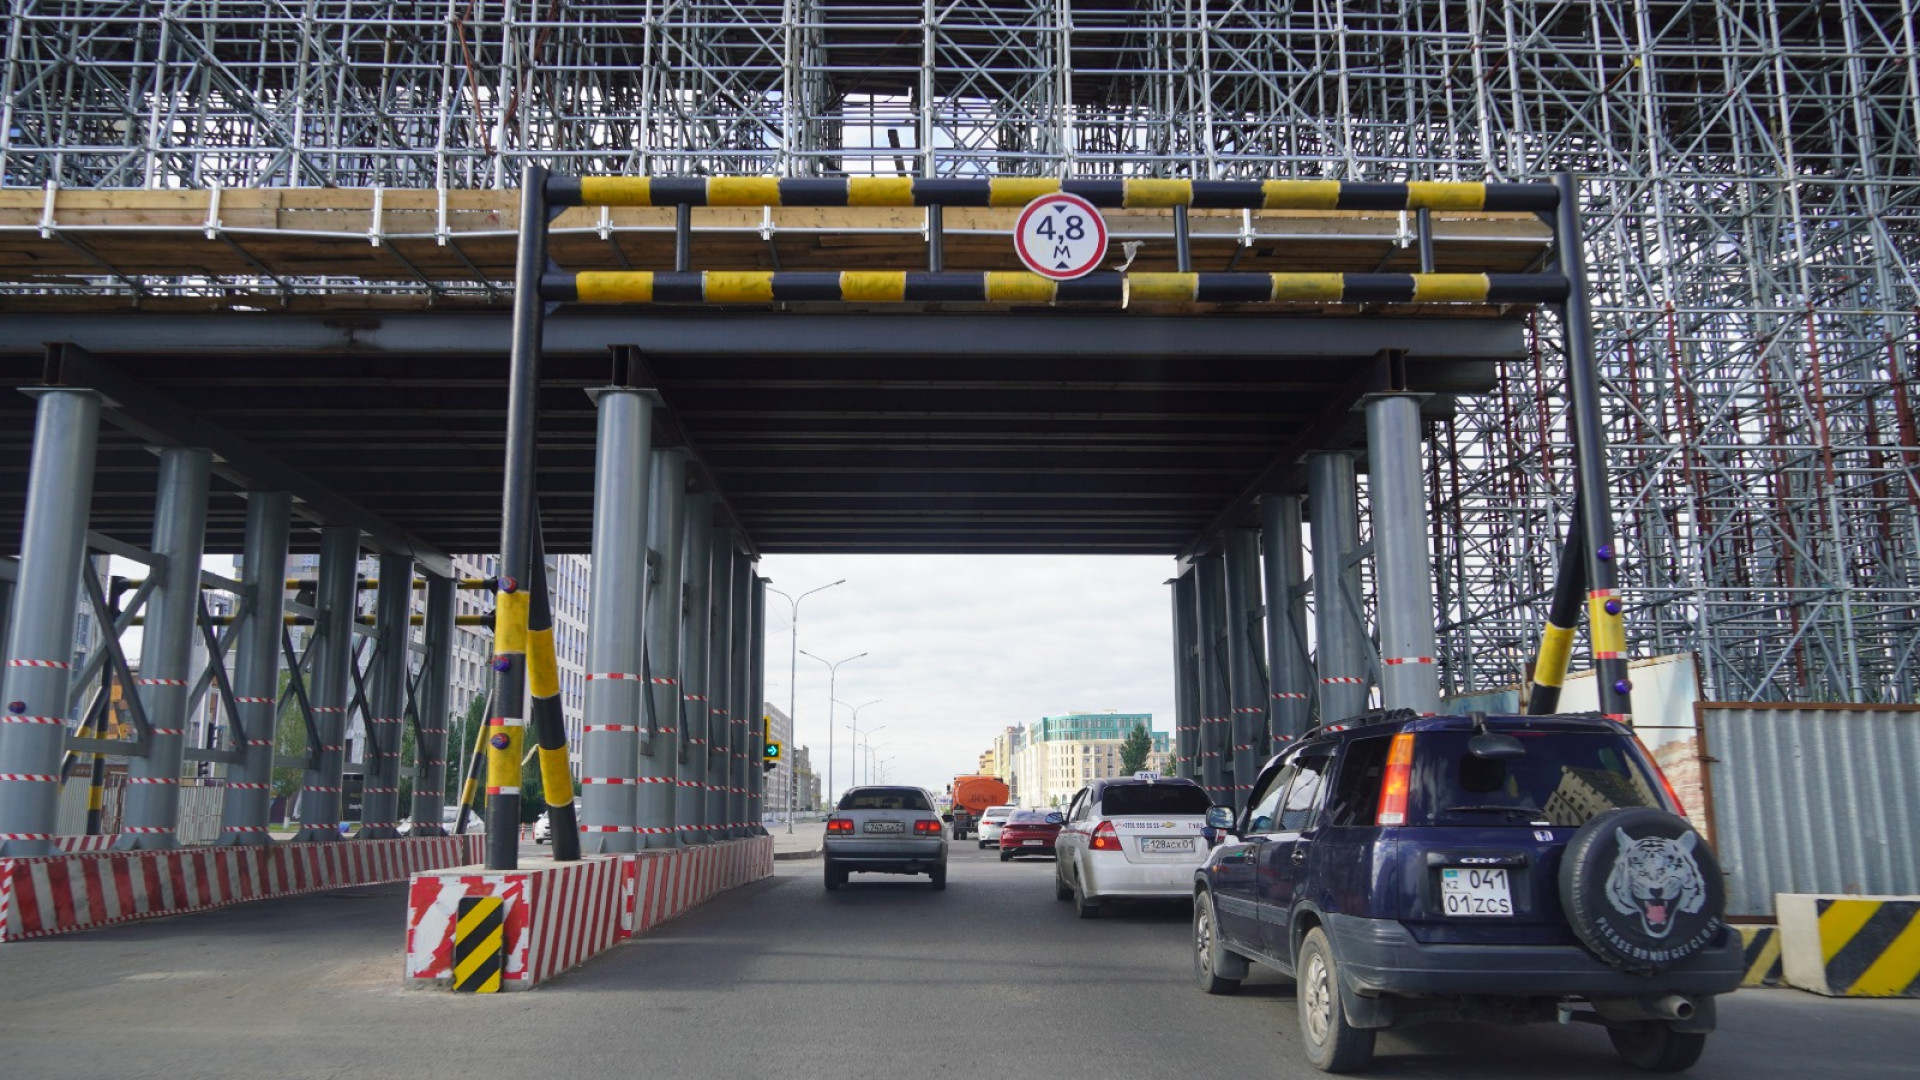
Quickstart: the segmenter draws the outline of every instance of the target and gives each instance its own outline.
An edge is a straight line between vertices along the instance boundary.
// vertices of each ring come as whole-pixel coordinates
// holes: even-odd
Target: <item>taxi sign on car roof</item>
[[[1162,778],[1162,774],[1154,770],[1140,770],[1133,773],[1133,779],[1156,780]]]

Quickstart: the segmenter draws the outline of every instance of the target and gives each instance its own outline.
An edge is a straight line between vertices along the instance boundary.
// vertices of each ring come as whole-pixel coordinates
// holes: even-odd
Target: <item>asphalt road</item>
[[[948,890],[933,893],[923,879],[858,874],[846,890],[824,892],[819,861],[778,862],[775,878],[739,889],[530,993],[471,996],[402,988],[403,887],[360,888],[0,947],[0,1076],[22,1080],[166,1078],[487,1080],[727,1077],[1115,1080],[1140,1077],[1319,1077],[1302,1061],[1292,986],[1256,976],[1236,998],[1208,998],[1190,984],[1186,940],[1189,912],[1184,904],[1114,911],[1084,923],[1052,898],[1050,862],[1003,863],[969,843],[955,845]],[[1920,1054],[1920,1001],[1830,1001],[1791,989],[1740,992],[1721,1005],[1721,1027],[1693,1075],[1702,1078],[1911,1077]],[[1603,1032],[1595,1027],[1436,1025],[1383,1035],[1374,1076],[1573,1080],[1644,1075],[1617,1062]]]

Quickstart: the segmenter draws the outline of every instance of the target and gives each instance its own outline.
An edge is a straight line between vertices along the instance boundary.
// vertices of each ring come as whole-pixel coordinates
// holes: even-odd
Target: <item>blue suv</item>
[[[1596,716],[1419,716],[1401,709],[1312,730],[1264,765],[1240,814],[1218,806],[1208,816],[1209,857],[1195,874],[1193,941],[1196,978],[1206,993],[1232,993],[1255,961],[1294,978],[1308,1060],[1327,1072],[1355,1072],[1371,1062],[1376,1031],[1392,1026],[1443,1020],[1591,1022],[1604,1025],[1621,1057],[1644,1069],[1674,1072],[1696,1062],[1715,1023],[1714,997],[1739,987],[1743,945],[1724,922],[1724,882],[1710,847],[1685,819],[1669,785],[1628,727]]]

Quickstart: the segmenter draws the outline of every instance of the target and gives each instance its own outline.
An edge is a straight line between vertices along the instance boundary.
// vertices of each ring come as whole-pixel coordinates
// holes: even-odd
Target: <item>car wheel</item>
[[[1065,882],[1059,865],[1056,860],[1055,890],[1056,901],[1065,902],[1073,899],[1073,891]]]
[[[1325,933],[1316,926],[1304,939],[1297,968],[1297,996],[1303,1040],[1310,1063],[1321,1070],[1334,1073],[1352,1072],[1363,1068],[1372,1060],[1376,1032],[1372,1029],[1357,1029],[1347,1023],[1339,991],[1339,971]]]
[[[824,886],[827,891],[833,891],[838,889],[847,882],[847,872],[837,867],[830,862],[825,862],[824,867]]]
[[[1618,1055],[1630,1064],[1648,1071],[1671,1072],[1688,1069],[1696,1063],[1702,1055],[1706,1039],[1706,1033],[1686,1033],[1675,1031],[1669,1022],[1656,1020],[1608,1027],[1608,1034]]]
[[[986,841],[982,839],[978,841],[977,845],[979,849],[984,850],[986,846]]]
[[[931,886],[933,890],[940,891],[946,889],[947,869],[945,865],[940,865],[929,872]]]
[[[1099,902],[1090,900],[1086,895],[1083,885],[1076,885],[1072,893],[1072,899],[1075,906],[1075,914],[1081,919],[1092,919],[1098,917],[1100,910]]]
[[[1194,966],[1196,978],[1202,991],[1209,994],[1224,995],[1236,993],[1248,971],[1248,961],[1224,948],[1219,938],[1213,903],[1209,892],[1201,891],[1195,896],[1193,922]]]
[[[1011,851],[1002,849],[999,854],[1000,856],[1000,861],[1005,862],[1009,861],[1013,858],[1013,854]]]

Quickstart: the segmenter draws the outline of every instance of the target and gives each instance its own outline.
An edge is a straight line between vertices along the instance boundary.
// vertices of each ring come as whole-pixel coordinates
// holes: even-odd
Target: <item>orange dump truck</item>
[[[989,807],[1009,804],[1011,791],[1004,782],[994,776],[976,775],[956,776],[950,785],[952,834],[953,839],[966,839],[976,834],[980,815]]]

